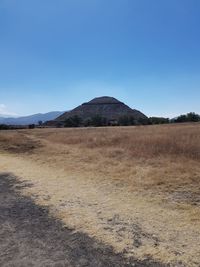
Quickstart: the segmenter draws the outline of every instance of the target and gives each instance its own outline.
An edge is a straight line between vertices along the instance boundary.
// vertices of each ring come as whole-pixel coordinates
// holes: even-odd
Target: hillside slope
[[[53,120],[57,117],[61,115],[64,112],[56,111],[52,111],[54,112],[50,112],[43,114],[40,113],[28,116],[26,116],[15,118],[6,118],[0,117],[0,124],[15,125],[20,125],[37,124],[39,120],[40,121],[44,122],[49,120]]]

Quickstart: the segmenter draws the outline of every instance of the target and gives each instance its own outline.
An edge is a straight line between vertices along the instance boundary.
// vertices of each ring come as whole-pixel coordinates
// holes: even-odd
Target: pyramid
[[[70,111],[66,112],[60,116],[55,120],[57,122],[64,123],[65,120],[71,117],[76,116],[80,117],[83,121],[84,121],[88,120],[97,115],[107,119],[107,121],[118,121],[121,117],[126,116],[132,117],[137,121],[141,119],[145,119],[147,118],[144,114],[137,110],[133,109],[116,99],[117,98],[106,96],[102,96],[104,97],[99,97],[95,98],[88,102],[84,103],[81,105]]]

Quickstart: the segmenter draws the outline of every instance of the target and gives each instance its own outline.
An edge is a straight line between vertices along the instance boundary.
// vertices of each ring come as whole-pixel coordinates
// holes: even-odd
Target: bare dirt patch
[[[13,266],[17,267],[34,266],[40,267],[49,266],[56,266],[81,267],[85,266],[92,267],[96,266],[103,267],[111,266],[116,267],[129,267],[133,266],[138,267],[163,267],[165,266],[149,260],[139,261],[132,259],[126,260],[122,255],[114,253],[113,249],[98,242],[93,238],[88,237],[87,235],[66,227],[58,220],[52,217],[46,207],[38,206],[31,199],[20,194],[20,189],[31,185],[20,183],[15,177],[10,174],[0,174],[0,237],[0,265],[3,267],[9,267]]]

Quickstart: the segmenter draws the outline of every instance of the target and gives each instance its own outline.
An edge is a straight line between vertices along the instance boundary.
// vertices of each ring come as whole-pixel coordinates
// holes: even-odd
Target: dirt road
[[[20,194],[20,191],[23,187],[32,186],[18,181],[12,174],[0,174],[0,263],[0,267],[16,267],[35,266],[39,267],[50,266],[57,266],[55,267],[65,266],[69,267],[74,266],[84,266],[99,267],[108,266],[119,267],[124,266],[147,267],[163,267],[165,266],[148,260],[140,262],[132,258],[128,260],[119,254],[115,254],[111,248],[91,238],[85,234],[67,228],[58,220],[50,216],[48,209],[37,205],[31,199]]]

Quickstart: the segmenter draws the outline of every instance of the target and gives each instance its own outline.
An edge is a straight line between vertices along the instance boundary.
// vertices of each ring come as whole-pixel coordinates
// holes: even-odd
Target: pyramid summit
[[[114,97],[106,96],[98,97],[93,99],[88,102],[84,103],[70,111],[66,112],[57,118],[53,121],[49,122],[49,125],[58,125],[62,126],[65,125],[66,121],[74,117],[79,118],[83,125],[86,125],[90,120],[90,122],[96,117],[100,117],[104,120],[104,125],[119,125],[120,120],[125,117],[130,119],[135,124],[139,124],[139,121],[147,119],[147,117],[141,112],[135,109],[133,109],[128,106]]]
[[[121,102],[115,98],[113,97],[105,96],[101,96],[103,97],[97,97],[86,103],[85,103],[86,105],[93,104],[116,104],[123,103]]]

